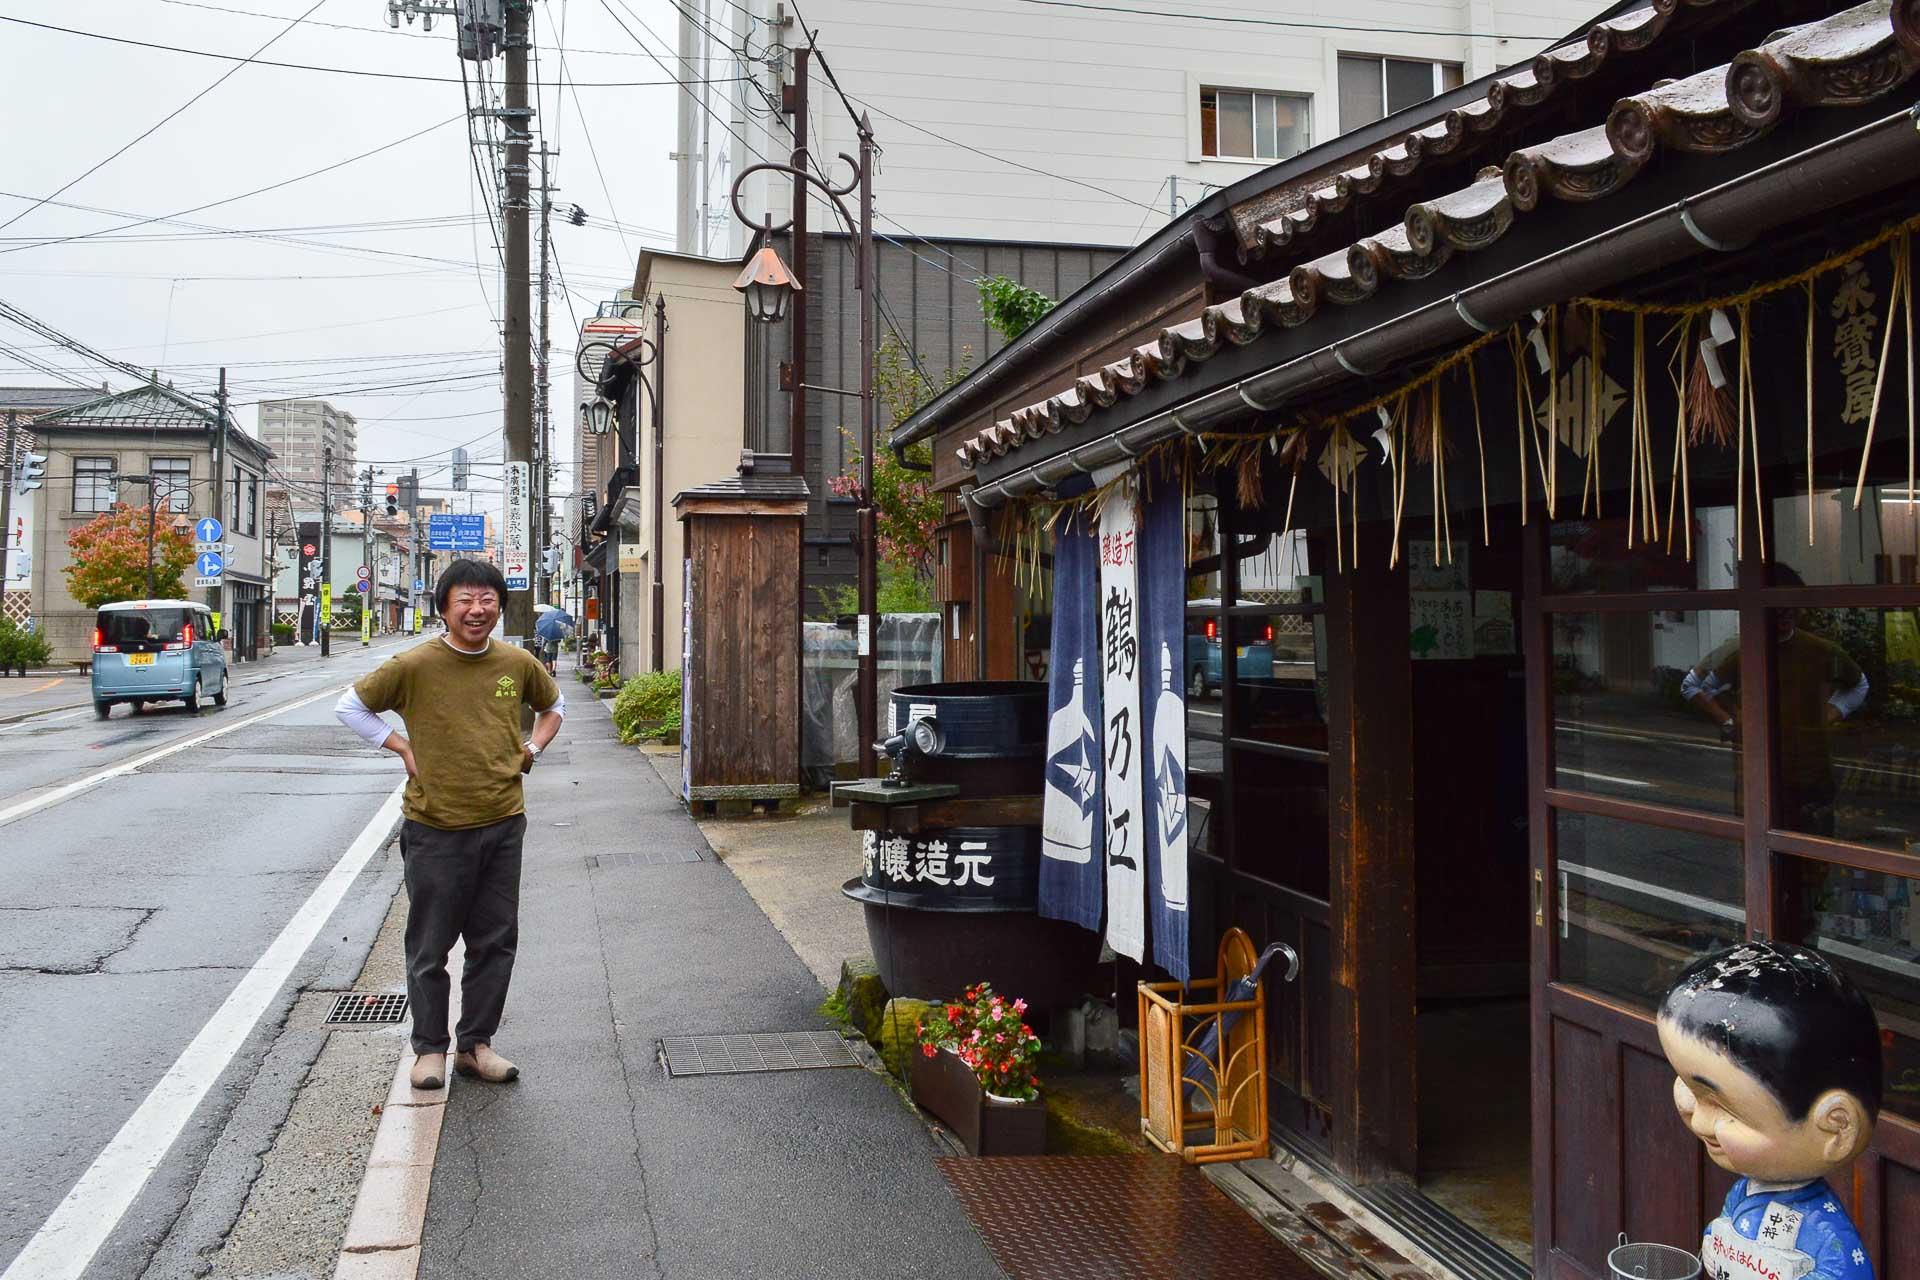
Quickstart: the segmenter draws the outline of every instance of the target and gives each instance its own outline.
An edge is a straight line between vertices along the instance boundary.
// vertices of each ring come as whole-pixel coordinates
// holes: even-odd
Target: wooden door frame
[[[1405,561],[1388,570],[1387,526],[1362,525],[1354,558],[1344,573],[1325,575],[1328,664],[1329,818],[1332,990],[1331,1026],[1333,1153],[1337,1168],[1356,1183],[1417,1174],[1418,1096],[1417,1088],[1415,811],[1409,585]]]

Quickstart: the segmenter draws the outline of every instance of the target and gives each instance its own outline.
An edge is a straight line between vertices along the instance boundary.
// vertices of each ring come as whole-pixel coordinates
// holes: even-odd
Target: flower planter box
[[[954,1053],[945,1049],[930,1058],[922,1053],[912,1054],[911,1090],[914,1101],[948,1125],[972,1156],[1037,1156],[1045,1153],[1046,1115],[1040,1102],[1004,1101],[987,1096],[971,1069]]]

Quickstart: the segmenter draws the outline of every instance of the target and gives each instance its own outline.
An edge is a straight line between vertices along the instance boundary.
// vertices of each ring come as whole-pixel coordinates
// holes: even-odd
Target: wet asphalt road
[[[0,1277],[16,1280],[10,1265],[392,794],[402,776],[395,758],[364,745],[335,722],[330,708],[340,688],[411,642],[390,641],[367,650],[345,645],[324,662],[302,658],[236,670],[230,705],[193,715],[168,704],[98,722],[89,707],[0,727],[0,812],[79,779],[231,725],[238,727],[0,824],[0,1092]],[[249,1086],[297,990],[350,986],[393,892],[390,861],[376,856],[357,878],[85,1272],[86,1277],[139,1278],[197,1186],[239,1187],[235,1170],[206,1168],[208,1154]]]

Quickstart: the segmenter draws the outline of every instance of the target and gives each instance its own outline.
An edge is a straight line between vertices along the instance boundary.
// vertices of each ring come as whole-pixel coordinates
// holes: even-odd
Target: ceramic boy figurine
[[[1708,1280],[1873,1280],[1873,1269],[1858,1233],[1827,1179],[1845,1169],[1868,1144],[1883,1092],[1880,1036],[1875,1016],[1857,989],[1822,956],[1806,947],[1751,941],[1697,961],[1683,972],[1659,1008],[1657,1033],[1675,1073],[1676,1108],[1716,1165],[1740,1176],[1703,1238],[1701,1257]]]

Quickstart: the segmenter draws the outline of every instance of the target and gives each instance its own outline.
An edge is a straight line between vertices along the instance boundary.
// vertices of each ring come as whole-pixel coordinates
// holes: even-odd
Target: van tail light
[[[99,653],[113,653],[118,652],[118,647],[104,644],[104,631],[96,626],[93,633],[93,651]]]
[[[190,648],[194,641],[193,625],[189,623],[183,627],[180,641],[163,644],[163,649],[167,651],[184,650]]]
[[[1218,624],[1216,620],[1212,619],[1208,619],[1205,624],[1205,636],[1210,641],[1214,641],[1218,639]]]
[[[1273,640],[1274,636],[1274,631],[1272,625],[1268,624],[1265,629],[1265,639],[1270,645]]]

